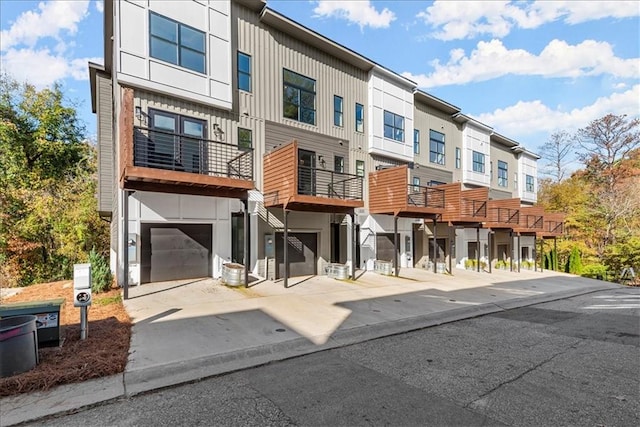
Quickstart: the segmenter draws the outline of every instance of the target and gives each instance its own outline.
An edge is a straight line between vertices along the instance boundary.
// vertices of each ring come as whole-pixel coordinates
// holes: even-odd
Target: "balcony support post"
[[[437,221],[435,215],[432,222],[433,226],[433,272],[437,274],[437,265],[436,267],[437,261]]]
[[[492,273],[492,250],[493,240],[492,236],[493,232],[489,228],[487,237],[488,239],[488,263],[489,273]]]
[[[398,226],[398,217],[394,215],[394,269],[394,273],[397,278],[399,275],[398,254],[399,245]]]
[[[455,228],[451,226],[448,227],[449,243],[449,263],[448,261],[449,267],[449,274],[453,275],[452,265],[453,249],[455,246]]]
[[[476,251],[477,271],[478,272],[480,272],[480,248],[481,250],[480,241],[480,228],[476,226],[476,238],[477,236],[476,244],[477,242]]]
[[[351,247],[352,245],[351,252],[351,279],[356,280],[355,272],[356,254],[357,247],[356,244],[357,235],[356,234],[356,217],[355,212],[351,212],[349,215],[351,219]]]
[[[284,226],[283,241],[284,239],[283,246],[283,250],[284,260],[283,258],[284,266],[284,288],[288,288],[289,265],[288,254],[288,211],[285,209],[283,209],[283,216],[284,214],[283,222]]]
[[[537,272],[538,265],[537,258],[537,246],[538,242],[536,236],[534,236],[533,256],[534,266],[534,272]]]
[[[544,264],[544,240],[542,237],[540,240],[540,270],[541,274],[543,272]]]
[[[554,270],[555,270],[558,263],[557,258],[558,260],[557,245],[557,237],[554,236],[554,256],[552,262],[552,264],[553,264],[551,269]],[[555,261],[554,263],[553,261],[554,259]]]
[[[242,202],[244,206],[244,248],[243,253],[245,269],[244,273],[245,277],[245,288],[249,288],[249,279],[250,257],[250,239],[249,232],[250,234],[249,215],[249,204],[248,199],[244,199]]]
[[[520,233],[518,233],[517,238],[517,243],[518,261],[518,270],[519,274],[521,270],[521,261],[522,263],[521,256],[521,246]]]
[[[129,249],[128,251],[129,243],[129,236],[128,238],[129,230],[128,222],[129,200],[129,196],[131,192],[127,190],[124,190],[123,213],[123,234],[122,238],[123,244],[123,278],[122,282],[123,288],[123,297],[126,301],[129,297],[128,293],[129,289]]]
[[[515,256],[514,252],[513,237],[513,230],[510,230],[509,235],[510,233],[510,244],[509,242],[510,250],[510,272],[513,272],[513,260]]]

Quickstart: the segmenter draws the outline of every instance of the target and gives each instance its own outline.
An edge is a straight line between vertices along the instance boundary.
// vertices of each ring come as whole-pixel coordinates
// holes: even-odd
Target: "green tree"
[[[565,271],[572,274],[580,275],[582,271],[582,262],[579,249],[574,246],[571,251],[567,264],[565,266]]]
[[[3,74],[0,78],[0,206],[0,282],[3,286],[22,285],[71,277],[73,264],[86,261],[90,249],[94,246],[105,251],[108,237],[107,225],[98,218],[95,203],[96,169],[96,149],[85,139],[85,130],[74,107],[67,104],[59,86],[40,90],[28,84],[20,84]]]

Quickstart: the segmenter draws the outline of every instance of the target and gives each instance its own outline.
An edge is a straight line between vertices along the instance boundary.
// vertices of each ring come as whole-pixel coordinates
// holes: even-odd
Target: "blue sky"
[[[640,116],[640,1],[544,1],[540,2],[508,1],[338,1],[268,0],[269,7],[325,36],[418,83],[420,88],[461,108],[463,112],[491,126],[498,132],[535,151],[557,130],[573,131],[608,113]],[[80,117],[86,122],[89,133],[95,133],[95,118],[91,113],[87,61],[102,62],[102,1],[46,1],[0,0],[0,63],[2,70],[20,81],[27,80],[40,87],[60,82],[69,100],[78,103]]]

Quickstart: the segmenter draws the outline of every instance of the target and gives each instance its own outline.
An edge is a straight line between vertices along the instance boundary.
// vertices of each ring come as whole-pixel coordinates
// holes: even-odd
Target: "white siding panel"
[[[207,78],[203,76],[184,71],[175,67],[155,62],[156,61],[150,61],[149,72],[149,79],[161,84],[172,87],[178,87],[187,91],[197,93],[208,93]]]
[[[215,10],[211,9],[209,11],[210,20],[209,18],[209,30],[212,36],[214,36],[224,40],[230,40],[230,22],[228,16]]]
[[[209,2],[209,6],[212,8],[225,15],[229,15],[230,13],[230,2],[228,1],[212,0],[210,1]]]
[[[119,39],[121,49],[134,55],[145,57],[147,54],[147,19],[146,10],[129,2],[120,2],[120,35]]]
[[[180,202],[181,208],[181,215],[182,219],[212,219],[215,217],[216,207],[215,205],[216,199],[212,197],[196,196],[181,196]]]
[[[180,195],[174,194],[141,192],[133,196],[140,200],[140,218],[143,220],[159,220],[176,219],[180,217]]]
[[[210,72],[209,73],[212,78],[228,86],[231,81],[231,73],[230,62],[223,60],[230,57],[230,46],[228,40],[223,40],[213,36],[209,37],[209,68]]]
[[[188,25],[202,31],[207,31],[207,7],[197,2],[180,0],[149,0],[149,9],[160,14]]]
[[[222,199],[217,199],[216,208],[216,214],[218,219],[220,220],[224,219],[225,220],[229,219],[229,201],[228,199],[224,199],[220,198]]]
[[[121,66],[121,71],[125,74],[146,78],[148,73],[147,72],[146,62],[145,58],[137,56],[131,55],[125,52],[121,52],[121,56],[120,60]]]

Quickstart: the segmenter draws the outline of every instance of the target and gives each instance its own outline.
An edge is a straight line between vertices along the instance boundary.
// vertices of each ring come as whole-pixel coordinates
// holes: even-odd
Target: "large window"
[[[252,147],[252,130],[248,129],[240,128],[238,128],[238,147],[242,149],[251,149]]]
[[[534,192],[534,177],[530,175],[526,175],[526,187],[525,187],[527,192]]]
[[[356,103],[355,106],[356,131],[357,132],[363,133],[364,131],[364,106],[360,104]]]
[[[430,162],[441,165],[445,165],[445,135],[439,132],[434,131],[430,129]]]
[[[150,56],[200,73],[205,73],[206,52],[205,43],[205,33],[183,24],[150,11]]]
[[[309,78],[288,70],[284,68],[283,72],[284,90],[284,103],[283,107],[284,113],[284,117],[310,124],[315,125],[316,121],[316,84],[315,80]]]
[[[458,147],[456,147],[455,150],[455,167],[456,169],[460,169],[461,167],[461,149]]]
[[[356,175],[359,176],[364,177],[365,175],[365,165],[364,161],[360,160],[356,160]]]
[[[251,62],[251,56],[238,51],[237,58],[237,71],[238,89],[248,92],[252,92]]]
[[[388,111],[384,111],[384,137],[390,139],[400,142],[404,142],[404,117]]]
[[[498,161],[498,186],[503,187],[508,187],[508,165],[507,163],[502,161]]]
[[[414,129],[414,154],[419,154],[420,152],[420,133],[418,129]]]
[[[483,173],[485,172],[485,155],[482,153],[475,151],[473,151],[473,170],[474,172]]]
[[[334,96],[334,125],[336,126],[343,127],[343,98],[339,96],[335,95]]]

